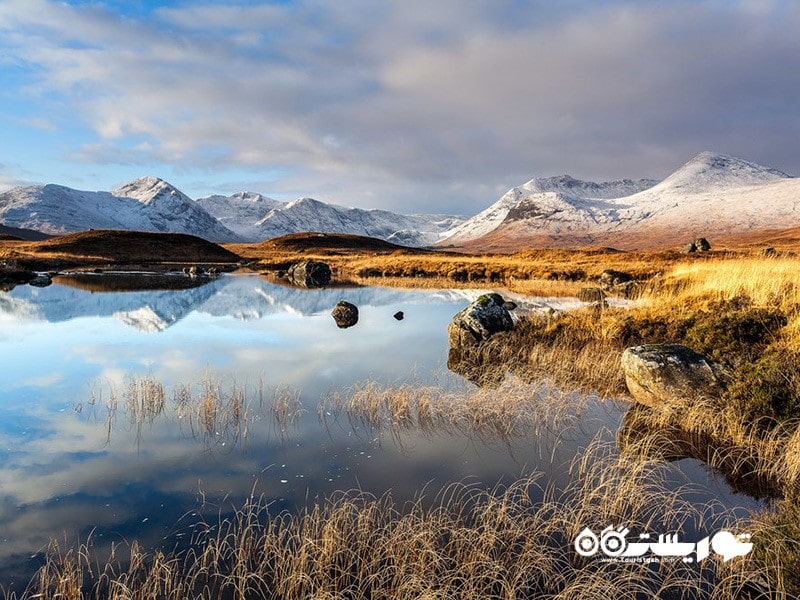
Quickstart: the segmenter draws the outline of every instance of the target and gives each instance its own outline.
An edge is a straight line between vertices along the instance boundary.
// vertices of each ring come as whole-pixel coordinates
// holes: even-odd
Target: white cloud
[[[662,176],[700,150],[715,149],[799,172],[800,128],[795,103],[800,84],[791,74],[800,71],[798,8],[779,3],[757,12],[749,2],[565,4],[557,8],[494,2],[388,3],[308,1],[287,5],[230,6],[219,2],[157,10],[149,23],[115,16],[112,12],[51,3],[12,1],[0,9],[16,56],[41,68],[38,91],[61,93],[97,138],[70,156],[93,162],[161,162],[220,170],[228,166],[282,170],[303,181],[282,181],[277,186],[311,195],[331,195],[337,202],[412,210],[433,205],[471,213],[494,200],[487,190],[516,185],[534,176],[568,172],[584,178]]]

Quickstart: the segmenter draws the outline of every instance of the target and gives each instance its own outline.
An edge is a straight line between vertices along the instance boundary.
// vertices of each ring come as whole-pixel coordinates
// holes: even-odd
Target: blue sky
[[[55,182],[83,189],[109,189],[143,175],[159,175],[192,196],[250,190],[285,200],[305,195],[346,205],[404,211],[473,214],[495,200],[504,190],[534,177],[566,173],[585,179],[663,177],[702,150],[716,150],[800,175],[800,2],[759,0],[651,1],[385,0],[201,2],[0,0],[0,191],[21,184]]]

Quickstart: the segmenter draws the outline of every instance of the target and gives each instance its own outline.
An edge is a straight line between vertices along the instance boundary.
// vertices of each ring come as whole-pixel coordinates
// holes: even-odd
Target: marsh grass
[[[266,417],[269,421],[269,432],[284,435],[295,425],[304,411],[300,398],[300,392],[284,386],[267,387],[261,379],[253,391],[235,382],[226,383],[208,372],[199,382],[176,384],[170,393],[151,375],[142,376],[128,375],[120,388],[111,382],[98,382],[91,389],[87,404],[94,409],[93,414],[96,418],[98,409],[103,406],[105,411],[103,416],[107,431],[107,443],[111,442],[114,433],[121,421],[134,431],[137,444],[142,441],[146,428],[153,427],[156,422],[175,420],[180,434],[199,440],[207,447],[222,445],[234,445],[249,438],[252,419]],[[83,412],[83,404],[76,405],[76,412]]]
[[[348,388],[331,390],[321,398],[317,412],[320,422],[329,427],[345,418],[349,426],[356,430],[365,427],[372,431],[388,433],[399,447],[403,448],[403,434],[407,433],[428,435],[445,434],[496,440],[511,444],[515,441],[549,439],[549,444],[554,444],[552,438],[565,434],[581,422],[582,414],[590,403],[595,401],[594,397],[572,393],[563,393],[551,382],[526,383],[512,374],[506,374],[499,386],[488,388],[477,387],[465,382],[448,386],[415,382],[397,385],[387,385],[372,381],[359,382]]]
[[[674,561],[654,565],[605,561],[577,556],[571,545],[584,526],[598,531],[610,524],[628,526],[635,532],[711,531],[726,528],[738,531],[743,524],[718,518],[707,520],[708,506],[696,506],[665,486],[665,466],[617,456],[612,447],[597,443],[575,459],[571,469],[572,479],[567,490],[542,489],[535,474],[503,487],[485,489],[458,483],[447,487],[431,501],[422,497],[398,504],[389,493],[380,497],[354,491],[319,499],[298,513],[275,512],[266,498],[254,496],[234,510],[194,523],[191,548],[176,553],[148,552],[135,542],[117,547],[109,561],[98,561],[92,539],[76,549],[50,548],[47,561],[26,591],[12,598],[278,598],[287,600],[313,598],[461,598],[626,598],[659,597],[668,591],[676,598],[737,598],[741,589],[770,590],[773,598],[785,598],[784,591],[771,585],[770,568],[746,556],[727,563],[713,555],[697,566]],[[777,552],[766,553],[777,561]]]

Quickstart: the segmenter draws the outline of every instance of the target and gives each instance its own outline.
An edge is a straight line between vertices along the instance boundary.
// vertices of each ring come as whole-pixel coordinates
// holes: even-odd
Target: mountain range
[[[446,215],[405,215],[387,211],[343,207],[304,197],[285,203],[250,191],[227,196],[213,195],[193,200],[165,181],[154,177],[143,177],[109,192],[81,191],[54,184],[16,188],[0,194],[0,225],[54,235],[90,229],[120,229],[188,233],[216,242],[257,242],[283,234],[311,231],[365,235],[408,246],[441,246],[475,250],[511,250],[526,246],[548,246],[613,245],[623,249],[681,245],[697,237],[723,237],[800,226],[800,179],[761,165],[718,153],[702,152],[660,182],[652,179],[627,179],[598,183],[580,180],[567,175],[533,179],[508,191],[491,206],[469,219]]]
[[[497,250],[533,246],[613,245],[623,249],[681,245],[700,236],[716,238],[791,227],[800,225],[800,180],[780,171],[723,154],[704,151],[660,182],[645,179],[613,181],[599,184],[577,180],[567,176],[534,179],[510,190],[491,206],[451,231],[443,243],[468,249]]]
[[[0,221],[4,226],[57,235],[93,229],[114,229],[182,233],[192,234],[214,242],[259,242],[279,235],[308,231],[331,233],[347,233],[379,238],[408,246],[427,246],[437,242],[444,233],[463,222],[462,218],[445,215],[405,215],[382,210],[367,210],[344,207],[307,198],[281,202],[252,192],[243,192],[228,196],[209,196],[194,200],[167,182],[155,177],[143,177],[108,192],[81,191],[53,184],[15,188],[0,194]]]

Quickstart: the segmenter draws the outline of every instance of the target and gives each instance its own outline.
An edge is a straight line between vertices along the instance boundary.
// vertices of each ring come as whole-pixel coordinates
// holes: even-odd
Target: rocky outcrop
[[[288,276],[291,282],[298,286],[307,287],[323,287],[329,285],[331,278],[331,270],[328,264],[320,261],[309,260],[291,265],[288,271]]]
[[[656,407],[666,404],[673,405],[689,404],[701,398],[719,398],[724,391],[728,377],[722,368],[685,346],[674,344],[650,344],[627,348],[622,355],[622,366],[629,392],[635,401],[647,406]]]
[[[683,253],[706,252],[711,250],[710,244],[706,238],[700,237],[695,240],[695,241],[685,244],[683,248]]]
[[[448,340],[451,348],[460,348],[466,346],[473,346],[488,339],[496,333],[511,330],[513,326],[513,321],[509,312],[505,305],[505,301],[498,293],[483,294],[454,316],[448,327]]]
[[[351,303],[345,301],[341,301],[333,308],[332,315],[338,327],[343,329],[346,328],[351,327],[357,323],[359,317],[358,308]]]

